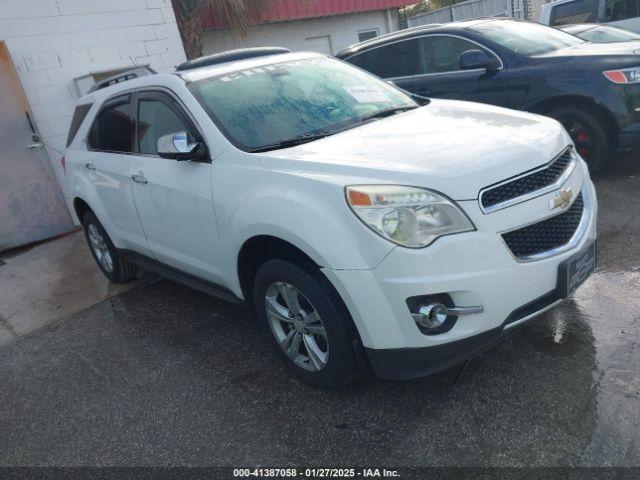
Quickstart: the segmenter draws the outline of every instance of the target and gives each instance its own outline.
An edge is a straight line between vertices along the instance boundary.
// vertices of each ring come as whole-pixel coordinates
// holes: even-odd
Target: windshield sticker
[[[391,99],[384,94],[376,85],[357,85],[355,86],[344,86],[343,88],[354,98],[360,103],[378,103],[382,102],[386,103],[391,102]]]

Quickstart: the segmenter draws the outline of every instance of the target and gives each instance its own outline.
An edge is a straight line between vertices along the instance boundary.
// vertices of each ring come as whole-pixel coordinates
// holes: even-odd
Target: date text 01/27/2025
[[[311,468],[300,469],[292,468],[256,468],[254,469],[246,468],[233,469],[233,478],[252,477],[275,478],[294,478],[298,477],[305,478],[387,478],[401,477],[397,470],[381,468]]]

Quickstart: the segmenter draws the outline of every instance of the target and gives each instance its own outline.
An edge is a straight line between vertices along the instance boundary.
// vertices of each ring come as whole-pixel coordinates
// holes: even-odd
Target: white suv
[[[140,266],[231,301],[241,302],[255,311],[283,362],[302,380],[321,387],[342,387],[370,368],[381,379],[410,379],[444,370],[496,342],[516,326],[561,302],[593,271],[595,265],[596,197],[585,163],[574,150],[569,136],[556,121],[540,116],[473,103],[435,100],[420,106],[404,92],[352,66],[318,54],[256,49],[222,54],[181,65],[176,72],[143,76],[98,89],[80,100],[69,137],[66,166],[73,202],[97,264],[112,282],[131,280]]]

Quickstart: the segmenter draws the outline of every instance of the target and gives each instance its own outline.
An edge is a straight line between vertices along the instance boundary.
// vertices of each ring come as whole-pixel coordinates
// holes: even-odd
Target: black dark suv
[[[337,57],[371,72],[414,94],[426,97],[438,97],[481,102],[543,114],[558,119],[571,135],[579,152],[594,170],[600,169],[611,152],[620,149],[627,150],[640,147],[640,43],[593,44],[544,25],[511,20],[483,19],[473,21],[418,27],[386,35],[351,47],[339,53]]]

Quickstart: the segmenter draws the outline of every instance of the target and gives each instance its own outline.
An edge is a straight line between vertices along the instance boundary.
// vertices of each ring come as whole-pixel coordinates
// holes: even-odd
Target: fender
[[[225,182],[222,168],[215,175],[214,197],[222,199],[216,203],[216,214],[219,224],[224,251],[230,254],[223,256],[224,268],[231,280],[229,288],[237,294],[241,292],[237,269],[239,252],[247,240],[260,235],[267,235],[287,241],[301,250],[321,267],[342,270],[368,270],[376,267],[396,246],[380,237],[363,224],[348,208],[340,182],[332,183],[293,173],[277,172],[258,167],[243,170],[243,181],[251,195],[236,192],[232,195],[233,182]],[[255,173],[257,182],[251,181]]]

